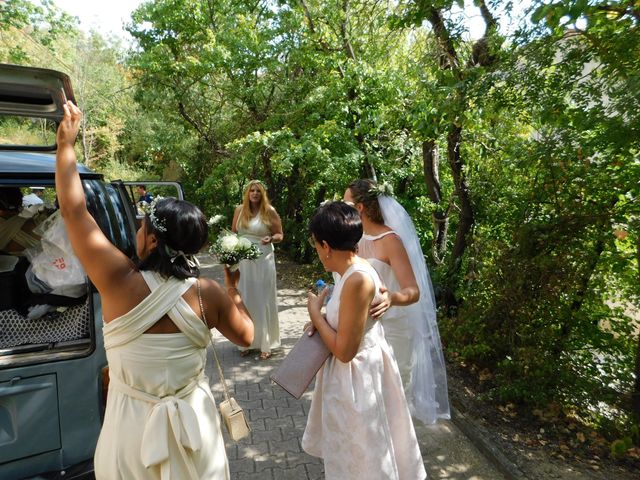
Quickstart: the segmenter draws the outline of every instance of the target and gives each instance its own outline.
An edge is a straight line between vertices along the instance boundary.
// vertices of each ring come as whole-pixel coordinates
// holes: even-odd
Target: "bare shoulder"
[[[229,299],[224,288],[216,281],[208,278],[201,278],[199,279],[201,287],[203,305],[207,312],[209,312],[207,316],[207,321],[211,327],[216,327],[219,319],[219,315],[221,311],[225,310]]]
[[[268,211],[271,216],[275,216],[277,217],[279,216],[275,208],[271,205],[269,205]]]
[[[221,296],[226,294],[222,286],[216,281],[212,279],[208,278],[201,277],[197,280],[200,282],[201,290],[207,297],[211,298],[212,296],[216,297]]]
[[[369,290],[369,289],[373,290],[374,286],[374,282],[370,275],[365,272],[359,271],[354,271],[346,280],[343,289],[345,289],[349,292],[350,291]]]
[[[386,235],[380,239],[385,246],[385,247],[393,249],[399,249],[403,251],[405,250],[404,245],[399,235],[395,231],[391,231],[394,233]]]

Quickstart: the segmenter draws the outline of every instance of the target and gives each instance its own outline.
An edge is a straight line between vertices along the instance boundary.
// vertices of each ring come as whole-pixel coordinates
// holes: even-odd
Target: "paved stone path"
[[[273,352],[273,356],[267,361],[255,360],[259,352],[241,358],[236,347],[218,334],[215,336],[217,352],[230,388],[238,401],[248,414],[252,431],[249,437],[237,442],[225,438],[232,480],[305,480],[324,479],[323,465],[320,459],[308,455],[301,449],[301,441],[310,404],[311,390],[307,391],[299,401],[270,381],[269,376],[302,333],[302,327],[307,320],[306,303],[306,293],[302,290],[278,289],[280,327],[282,348]],[[503,480],[504,478],[474,446],[452,422],[442,422],[435,426],[428,427],[416,422],[416,430],[429,479],[472,480]],[[222,397],[222,390],[213,362],[209,359],[207,370],[217,401]],[[221,281],[222,275],[220,267],[204,265],[203,274]]]

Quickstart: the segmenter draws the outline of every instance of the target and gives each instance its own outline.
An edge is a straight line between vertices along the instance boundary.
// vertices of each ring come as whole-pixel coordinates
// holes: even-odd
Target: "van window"
[[[56,144],[56,124],[53,120],[42,118],[33,118],[31,117],[2,115],[0,118],[0,145],[5,147],[14,146],[50,147]]]
[[[135,227],[131,219],[127,218],[126,213],[130,205],[125,205],[120,196],[118,191],[112,185],[96,180],[84,180],[84,186],[88,204],[88,208],[102,230],[114,245],[132,259],[135,255]]]

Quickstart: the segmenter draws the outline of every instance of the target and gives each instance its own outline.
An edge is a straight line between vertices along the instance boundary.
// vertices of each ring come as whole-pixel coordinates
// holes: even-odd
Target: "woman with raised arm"
[[[310,222],[311,240],[321,262],[327,271],[337,273],[340,277],[326,306],[326,316],[320,312],[329,289],[324,289],[319,296],[308,293],[308,310],[312,324],[331,353],[317,375],[308,419],[302,442],[303,449],[309,454],[323,458],[326,478],[332,480],[423,480],[426,474],[408,406],[403,391],[400,373],[379,321],[371,317],[369,312],[373,301],[378,299],[381,279],[369,263],[356,254],[356,248],[362,234],[362,224],[357,210],[343,202],[330,202],[317,209]]]
[[[101,297],[104,322],[104,340],[109,368],[109,388],[104,420],[94,459],[96,479],[229,479],[229,469],[218,415],[207,377],[204,372],[210,329],[215,328],[231,341],[240,345],[249,345],[253,338],[253,325],[236,287],[238,278],[225,269],[226,290],[213,280],[200,278],[196,254],[207,241],[207,223],[201,211],[189,202],[167,198],[152,204],[136,235],[137,265],[109,241],[88,211],[73,148],[82,116],[80,110],[70,101],[64,105],[64,117],[57,131],[56,188],[60,209],[74,250]]]
[[[270,202],[264,185],[258,180],[251,180],[244,189],[243,203],[236,208],[232,224],[232,230],[249,239],[261,250],[262,254],[258,259],[241,261],[239,268],[241,275],[239,287],[254,323],[255,335],[252,345],[247,349],[241,349],[241,356],[249,355],[251,349],[259,349],[260,353],[255,359],[266,360],[271,357],[271,350],[280,346],[280,338],[277,299],[276,268],[273,244],[281,242],[284,236],[280,217]]]
[[[344,200],[353,204],[361,216],[364,232],[358,246],[358,254],[369,261],[380,275],[387,291],[383,296],[383,300],[373,307],[371,313],[374,318],[380,318],[386,337],[393,349],[403,380],[406,396],[413,415],[426,424],[433,424],[439,419],[450,419],[445,363],[437,323],[434,292],[414,225],[406,210],[373,180],[361,179],[351,183],[344,194]]]

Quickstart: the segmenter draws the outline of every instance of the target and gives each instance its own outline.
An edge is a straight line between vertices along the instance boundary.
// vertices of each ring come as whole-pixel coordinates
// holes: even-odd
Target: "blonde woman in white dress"
[[[405,210],[397,201],[387,194],[372,180],[361,179],[351,183],[344,194],[344,200],[354,205],[361,217],[364,233],[358,245],[358,254],[368,260],[382,278],[386,290],[381,301],[372,308],[371,313],[374,318],[379,318],[384,328],[386,338],[393,349],[403,380],[406,395],[412,414],[425,424],[432,424],[441,419],[450,419],[447,385],[446,368],[438,329],[433,288],[413,222]]]
[[[246,186],[243,197],[243,203],[235,209],[231,230],[247,238],[260,248],[262,255],[258,259],[241,261],[239,267],[241,273],[240,278],[239,289],[242,294],[245,304],[253,319],[255,332],[254,341],[248,349],[241,349],[241,355],[246,356],[254,349],[260,349],[260,354],[255,359],[264,360],[270,358],[272,350],[280,346],[280,336],[277,301],[275,256],[273,244],[281,242],[284,236],[280,217],[270,202],[264,185],[258,180],[252,180]]]
[[[100,295],[104,322],[104,338],[110,378],[105,416],[94,459],[95,475],[98,480],[142,480],[197,479],[228,480],[230,476],[218,413],[204,370],[210,328],[216,328],[231,341],[240,345],[249,345],[253,338],[253,325],[236,287],[237,275],[225,270],[226,290],[213,280],[198,277],[199,269],[195,255],[207,240],[206,220],[198,208],[188,202],[167,198],[154,203],[136,234],[137,265],[109,241],[88,211],[73,146],[81,120],[81,113],[72,102],[67,102],[57,136],[56,187],[60,209],[74,250]]]
[[[326,480],[424,480],[426,474],[397,365],[380,323],[369,315],[369,310],[381,287],[381,280],[370,264],[355,253],[357,244],[362,234],[362,224],[357,211],[343,202],[331,202],[319,208],[310,221],[311,240],[325,269],[341,276],[326,307],[326,317],[321,311],[328,289],[318,296],[308,293],[308,309],[312,324],[332,354],[317,374],[307,424],[302,441],[302,447],[308,454],[323,458]]]

